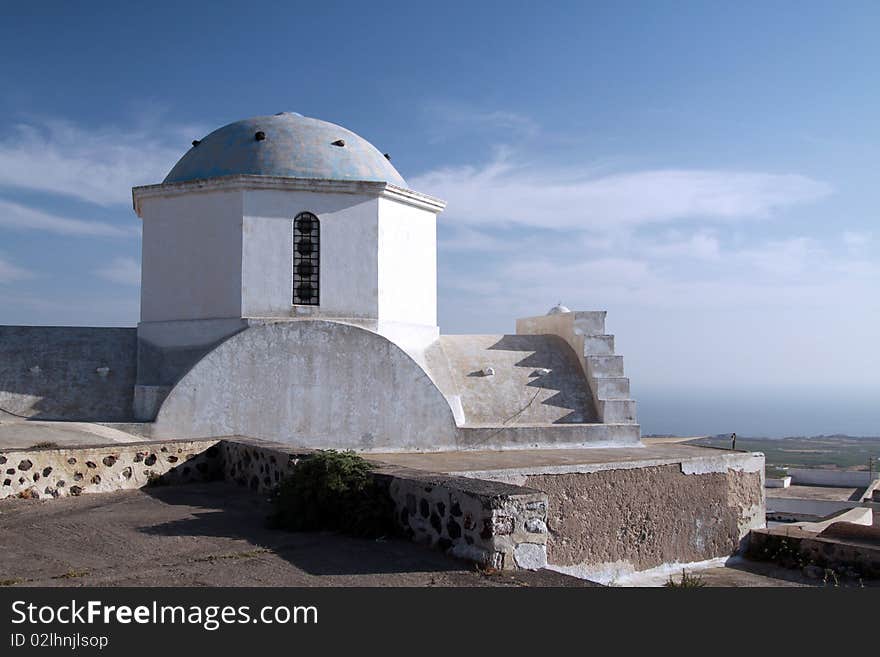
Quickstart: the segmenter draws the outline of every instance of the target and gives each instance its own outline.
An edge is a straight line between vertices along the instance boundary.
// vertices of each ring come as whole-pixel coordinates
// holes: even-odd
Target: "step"
[[[585,358],[590,376],[595,378],[604,377],[624,377],[623,361],[623,357],[619,355],[587,355]]]
[[[614,335],[590,335],[584,337],[584,356],[591,355],[614,355]]]
[[[624,377],[594,377],[596,397],[600,400],[628,400],[630,397],[630,382],[628,378]]]
[[[575,334],[589,336],[605,334],[605,323],[606,311],[574,311],[573,327]]]
[[[598,400],[598,407],[604,423],[609,424],[619,423],[624,424],[634,424],[637,422],[636,417],[636,402],[633,400]]]

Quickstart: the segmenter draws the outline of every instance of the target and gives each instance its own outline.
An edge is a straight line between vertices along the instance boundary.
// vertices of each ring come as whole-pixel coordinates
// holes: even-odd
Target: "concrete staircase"
[[[605,332],[606,311],[574,311],[542,316],[517,319],[517,334],[552,334],[564,338],[577,353],[597,407],[597,413],[604,424],[637,424],[636,403],[630,396],[629,380],[624,374],[623,356],[614,353],[614,336]]]

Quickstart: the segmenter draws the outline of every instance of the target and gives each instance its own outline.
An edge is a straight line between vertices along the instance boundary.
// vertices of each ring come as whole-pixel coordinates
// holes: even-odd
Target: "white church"
[[[472,548],[457,522],[443,530],[439,520],[455,499],[478,499],[474,513],[488,513],[487,541],[522,568],[553,567],[602,582],[624,573],[724,558],[740,549],[752,529],[764,526],[763,454],[642,441],[628,380],[601,311],[572,311],[558,305],[547,313],[515,320],[515,332],[504,335],[441,335],[437,323],[437,220],[445,203],[410,188],[386,157],[363,138],[337,125],[289,112],[237,121],[195,142],[161,183],[133,189],[134,209],[143,224],[141,315],[137,328],[0,326],[0,424],[32,425],[35,438],[49,426],[87,425],[91,434],[125,431],[132,450],[183,442],[258,442],[275,449],[327,448],[363,451],[384,467],[411,468],[396,473],[403,514],[429,533],[438,546]],[[24,455],[0,454],[0,463],[19,462],[19,478],[0,481],[0,496],[17,494],[43,477],[30,459],[57,458],[45,468],[59,477],[72,460],[68,451],[34,445]],[[129,480],[119,468],[93,480],[85,492],[145,484],[148,470]],[[124,449],[115,443],[97,459],[112,469]],[[435,524],[428,507],[436,502],[439,516]],[[45,496],[58,492],[39,481]]]
[[[133,399],[134,419],[153,423],[153,436],[199,437],[237,434],[282,441],[305,447],[349,448],[363,451],[436,450],[639,444],[639,429],[621,359],[604,327],[604,312],[573,312],[557,306],[548,315],[519,319],[512,335],[441,335],[437,323],[437,220],[445,202],[411,189],[386,156],[361,137],[337,125],[289,112],[232,122],[194,143],[161,184],[133,188],[134,209],[143,222],[141,315],[137,330],[137,363]]]

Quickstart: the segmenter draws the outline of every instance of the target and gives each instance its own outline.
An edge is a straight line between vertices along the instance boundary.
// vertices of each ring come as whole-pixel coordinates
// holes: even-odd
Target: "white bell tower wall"
[[[375,195],[332,192],[265,190],[249,190],[244,193],[242,283],[242,317],[326,317],[375,320],[378,316],[378,256],[377,231],[378,199]],[[315,306],[293,304],[293,278],[294,218],[302,212],[309,212],[318,218],[320,229],[319,257],[320,261],[319,287],[320,303]]]
[[[242,294],[242,192],[238,190],[217,190],[206,193],[153,197],[143,200],[139,208],[143,223],[141,297],[141,322],[152,322],[236,318],[241,316]]]
[[[253,323],[299,319],[333,319],[356,324],[389,338],[421,362],[424,349],[438,337],[436,302],[437,273],[436,216],[445,207],[442,201],[388,183],[284,178],[245,175],[139,187],[133,190],[134,208],[143,221],[141,321],[138,328],[138,387],[135,400],[146,399],[143,415],[148,415],[168,387],[215,345]],[[293,304],[294,220],[303,211],[316,216],[320,224],[319,299],[318,305]]]

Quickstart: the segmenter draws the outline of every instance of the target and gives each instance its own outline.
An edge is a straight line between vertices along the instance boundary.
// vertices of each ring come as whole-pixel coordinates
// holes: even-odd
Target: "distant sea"
[[[760,437],[808,436],[842,434],[853,436],[880,436],[880,389],[798,386],[783,387],[757,386],[749,388],[712,389],[696,385],[691,388],[673,386],[639,385],[633,382],[633,396],[638,402],[637,411],[643,434],[710,435],[735,432],[741,435]]]

